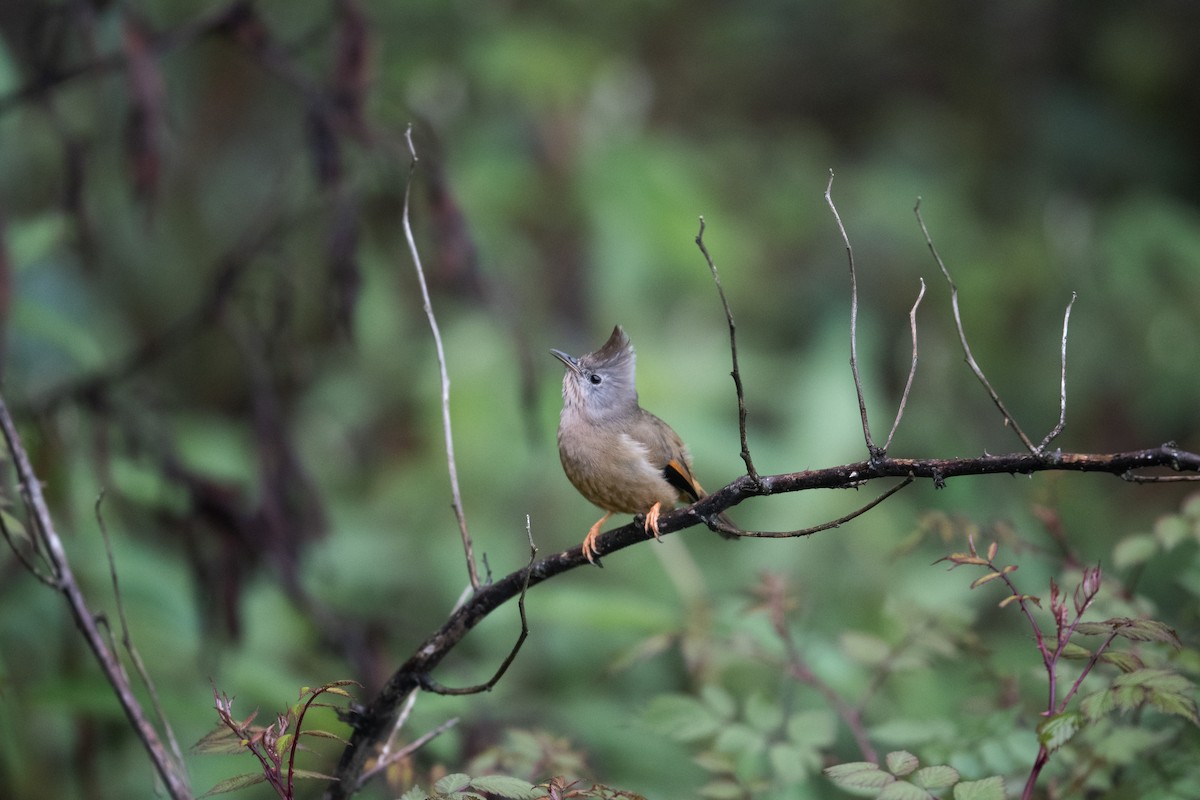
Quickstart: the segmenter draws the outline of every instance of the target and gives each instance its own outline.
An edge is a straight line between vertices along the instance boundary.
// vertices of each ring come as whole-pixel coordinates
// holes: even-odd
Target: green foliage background
[[[0,206],[5,260],[4,397],[19,415],[89,599],[115,619],[94,504],[101,491],[132,630],[183,743],[195,741],[214,724],[210,683],[265,713],[293,702],[297,688],[351,676],[373,687],[447,616],[466,584],[441,445],[436,359],[400,227],[405,125],[418,122],[417,232],[445,339],[458,466],[474,544],[498,575],[526,561],[526,518],[542,554],[577,544],[597,513],[565,481],[554,448],[560,369],[545,350],[589,351],[621,322],[638,348],[640,399],[684,436],[710,489],[742,474],[724,318],[695,238],[699,215],[737,319],[754,460],[764,474],[858,461],[864,451],[847,361],[849,300],[845,252],[823,195],[829,176],[859,264],[861,366],[876,437],[889,427],[910,358],[906,315],[924,278],[918,377],[891,454],[950,457],[1019,447],[963,364],[944,286],[911,213],[915,199],[956,280],[974,353],[1019,420],[1037,439],[1056,422],[1062,310],[1076,291],[1069,346],[1066,450],[1101,452],[1176,443],[1200,448],[1200,269],[1198,7],[1188,3],[771,2],[363,3],[371,51],[360,133],[339,131],[340,180],[318,179],[310,97],[297,80],[226,36],[210,35],[158,54],[157,180],[138,196],[127,138],[135,98],[124,70],[96,70],[21,97],[59,67],[127,51],[128,29],[177,30],[204,4],[135,1],[119,4],[6,2],[0,13]],[[1113,547],[1181,506],[1186,487],[1129,485],[1107,477],[1049,475],[954,480],[942,492],[919,484],[853,524],[809,539],[728,544],[700,530],[623,552],[537,588],[528,599],[531,638],[502,684],[486,696],[420,699],[409,728],[414,736],[454,715],[464,721],[425,752],[451,771],[510,726],[550,731],[586,755],[586,777],[653,797],[691,797],[704,779],[689,750],[642,719],[655,697],[707,688],[739,698],[789,696],[788,714],[824,707],[754,655],[770,634],[747,594],[764,569],[785,575],[798,597],[792,629],[815,670],[851,697],[871,679],[870,659],[853,645],[902,642],[918,623],[973,634],[994,671],[974,670],[960,641],[895,678],[868,723],[980,731],[990,750],[937,752],[973,777],[1020,772],[1034,752],[1040,664],[1015,616],[994,608],[1001,595],[929,563],[962,543],[917,535],[932,508],[955,529],[1011,530],[1039,547],[1016,553],[1022,590],[1039,595],[1059,569],[1039,509],[1050,509],[1083,562],[1112,564]],[[0,785],[9,797],[152,797],[152,772],[56,597],[5,557],[0,558]],[[184,489],[163,472],[167,456],[231,492],[248,512],[269,496],[255,410],[265,379],[308,482],[291,484],[296,540],[253,556],[205,526]],[[1200,566],[1191,532],[1110,574],[1195,648]],[[198,308],[232,249],[270,228],[218,317],[127,378],[45,409],[42,399],[68,382],[106,370]],[[297,2],[256,7],[287,63],[321,89],[333,79],[346,3]],[[764,529],[800,528],[848,512],[868,496],[862,492],[764,498],[733,509],[740,525]],[[517,635],[516,608],[497,612],[438,671],[447,685],[486,680]],[[290,566],[315,603],[369,628],[357,663],[330,645],[280,584]],[[346,288],[331,266],[342,212],[357,220],[353,311],[339,327],[334,297]],[[448,242],[434,235],[441,208],[424,191],[436,175],[467,226]],[[217,758],[188,759],[199,790],[240,769]],[[1006,718],[978,698],[1007,681],[1024,693]]]

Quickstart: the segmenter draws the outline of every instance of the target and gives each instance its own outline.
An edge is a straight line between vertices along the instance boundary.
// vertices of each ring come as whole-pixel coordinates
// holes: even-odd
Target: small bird
[[[601,349],[576,358],[556,349],[549,351],[566,366],[563,384],[563,404],[557,436],[560,457],[566,476],[583,496],[607,513],[589,529],[581,548],[590,563],[598,564],[595,541],[604,522],[614,513],[645,514],[644,530],[659,539],[658,519],[663,509],[672,509],[678,501],[694,502],[707,495],[693,476],[691,456],[681,439],[667,423],[639,406],[635,382],[635,352],[624,330],[618,325]],[[722,513],[717,518],[732,530],[738,530]],[[718,530],[726,538],[737,539],[734,533]]]

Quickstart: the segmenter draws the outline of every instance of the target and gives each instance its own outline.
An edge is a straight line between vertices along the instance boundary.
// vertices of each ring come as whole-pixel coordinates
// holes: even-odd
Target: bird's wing
[[[705,493],[694,477],[686,447],[675,431],[663,421],[654,415],[639,408],[639,413],[631,428],[631,434],[645,445],[649,457],[653,466],[660,469],[665,480],[683,496],[693,502],[703,497]]]

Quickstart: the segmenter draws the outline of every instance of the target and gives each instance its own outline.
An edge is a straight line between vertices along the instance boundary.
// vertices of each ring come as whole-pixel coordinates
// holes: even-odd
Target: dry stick
[[[1038,446],[1038,451],[1043,452],[1048,445],[1062,432],[1065,427],[1066,389],[1066,358],[1069,321],[1072,308],[1077,297],[1077,293],[1072,291],[1072,297],[1065,310],[1061,343],[1060,407],[1060,415],[1058,423],[1046,436]]]
[[[406,130],[405,137],[411,159],[409,173],[405,188],[402,218],[403,229],[414,265],[422,295],[424,309],[433,335],[441,379],[441,395],[444,436],[452,494],[452,506],[460,529],[471,587],[477,591],[480,583],[474,556],[472,541],[468,530],[459,487],[453,442],[449,401],[450,384],[440,330],[435,317],[420,257],[410,222],[410,198],[413,179],[418,159],[412,139],[412,128],[411,123]]]
[[[951,289],[952,307],[956,326],[967,363],[989,394],[993,402],[1001,412],[1006,422],[1014,431],[1029,451],[1038,456],[1041,452],[1019,426],[979,367],[970,349],[960,315],[958,296],[958,290],[933,242],[920,212],[920,198],[918,198],[914,207],[914,212],[929,249]]]
[[[64,595],[76,624],[91,649],[132,726],[143,743],[169,795],[176,800],[190,800],[192,795],[181,765],[173,761],[153,725],[149,722],[130,685],[118,660],[106,642],[74,576],[61,539],[57,534],[39,482],[4,401],[0,397],[0,423],[7,448],[13,459],[21,492],[45,545],[47,560],[56,579],[55,587]]]
[[[726,316],[729,331],[732,365],[731,376],[734,382],[738,406],[741,455],[747,469],[747,473],[753,479],[758,480],[758,473],[752,461],[748,446],[746,426],[747,416],[743,385],[740,374],[736,340],[736,328],[732,312],[723,289],[717,269],[703,240],[703,235],[706,228],[704,216],[699,216],[700,228],[695,240],[710,269]]]
[[[900,401],[895,419],[883,448],[883,454],[888,451],[902,418],[911,389],[914,381],[918,360],[917,332],[916,321],[916,312],[925,294],[926,284],[921,277],[919,294],[910,311],[909,316],[912,345],[912,357],[910,371]]]
[[[165,734],[172,752],[180,765],[184,763],[183,754],[167,716],[163,708],[155,686],[140,654],[134,644],[128,623],[119,586],[117,571],[110,538],[101,511],[101,507],[105,494],[101,492],[95,502],[95,514],[101,533],[105,548],[121,632],[122,645],[132,661],[146,691],[158,721]]]
[[[870,431],[863,390],[857,362],[857,325],[858,301],[855,264],[852,248],[844,225],[831,196],[834,174],[832,168],[829,172],[829,179],[824,196],[832,212],[842,237],[847,254],[850,274],[851,296],[850,342],[851,348],[850,364],[852,369],[865,441],[869,455],[873,459],[884,454],[874,443]]]

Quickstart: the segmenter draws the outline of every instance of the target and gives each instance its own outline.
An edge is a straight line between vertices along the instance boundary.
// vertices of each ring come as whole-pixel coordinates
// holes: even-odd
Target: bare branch
[[[0,427],[17,473],[17,480],[45,548],[45,556],[52,572],[57,578],[57,589],[63,593],[77,626],[90,647],[133,728],[145,747],[169,795],[176,800],[189,800],[192,796],[182,765],[174,761],[141,707],[113,651],[106,642],[74,576],[61,539],[55,528],[38,479],[18,434],[5,402],[0,397]]]
[[[417,276],[423,299],[423,305],[431,330],[435,345],[441,380],[441,394],[444,437],[452,495],[452,505],[460,530],[470,583],[473,589],[478,590],[480,583],[470,535],[468,530],[459,487],[452,432],[449,399],[450,383],[441,335],[432,306],[427,284],[410,222],[410,200],[413,178],[418,160],[412,138],[412,126],[408,125],[405,136],[411,159],[408,178],[405,186],[402,221],[404,231]]]
[[[920,283],[920,291],[910,311],[909,316],[912,345],[912,357],[910,371],[903,391],[894,422],[883,448],[883,453],[887,452],[890,447],[903,415],[915,376],[918,360],[916,312],[925,294],[926,286],[922,277]]]
[[[1039,450],[1019,426],[979,367],[970,349],[961,318],[958,299],[958,290],[932,240],[920,211],[920,197],[914,207],[914,212],[929,249],[951,289],[952,307],[956,326],[967,363],[989,394],[993,402],[1001,412],[1007,425],[1011,426],[1021,441],[1031,453],[1038,454]]]
[[[710,268],[725,314],[729,330],[732,365],[731,376],[734,382],[738,405],[741,454],[749,475],[756,479],[758,475],[749,452],[746,427],[747,413],[744,396],[744,389],[740,374],[736,338],[736,325],[716,267],[703,240],[703,235],[706,228],[704,217],[700,215],[699,220],[700,225],[695,241]]]
[[[856,273],[853,251],[845,228],[831,196],[834,174],[832,168],[829,173],[829,179],[824,197],[832,212],[842,237],[847,254],[850,275],[851,297],[850,343],[851,349],[850,363],[857,396],[865,442],[870,455],[873,459],[883,454],[873,441],[870,431],[863,390],[857,362],[857,326],[858,304]]]
[[[1060,415],[1058,423],[1046,436],[1038,446],[1038,451],[1043,452],[1052,441],[1059,436],[1065,427],[1066,393],[1066,360],[1068,329],[1071,311],[1078,294],[1072,291],[1072,297],[1066,308],[1064,313],[1063,330],[1061,342],[1060,408]]]

